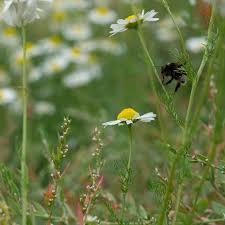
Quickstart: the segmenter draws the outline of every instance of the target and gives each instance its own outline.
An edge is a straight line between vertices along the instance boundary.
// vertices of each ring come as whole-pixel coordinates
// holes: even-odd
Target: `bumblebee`
[[[179,89],[181,85],[185,85],[186,81],[186,78],[187,74],[183,67],[183,64],[175,63],[169,63],[161,67],[162,84],[166,85],[170,84],[173,80],[176,80],[177,84],[175,88],[175,93]],[[170,77],[170,78],[165,84],[165,81],[166,77]]]

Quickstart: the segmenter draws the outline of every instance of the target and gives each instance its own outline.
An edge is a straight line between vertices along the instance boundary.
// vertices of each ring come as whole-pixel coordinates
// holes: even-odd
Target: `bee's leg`
[[[178,92],[176,91],[180,88],[181,84],[180,82],[177,82],[177,84],[175,88],[175,92]]]
[[[171,79],[168,81],[167,81],[165,85],[167,85],[172,82],[173,78],[172,76]]]
[[[162,84],[164,84],[165,77],[163,73],[162,75],[162,79],[161,77]]]

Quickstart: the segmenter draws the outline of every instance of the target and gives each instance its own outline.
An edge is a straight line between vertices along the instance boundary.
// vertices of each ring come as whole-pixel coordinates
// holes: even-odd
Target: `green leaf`
[[[215,213],[219,215],[223,215],[225,211],[225,206],[217,202],[212,202],[212,208]]]
[[[45,208],[40,204],[36,202],[34,202],[33,205],[33,212],[35,215],[44,216],[48,216],[48,214]]]
[[[197,211],[200,212],[204,212],[207,208],[209,204],[209,201],[206,199],[201,199],[197,202],[196,207]]]
[[[20,192],[18,187],[16,183],[16,179],[15,178],[11,172],[4,164],[0,164],[0,175],[1,181],[7,191],[11,196],[13,198],[18,200],[20,197]]]
[[[138,209],[139,215],[144,219],[148,219],[148,215],[146,210],[145,209],[141,204]]]

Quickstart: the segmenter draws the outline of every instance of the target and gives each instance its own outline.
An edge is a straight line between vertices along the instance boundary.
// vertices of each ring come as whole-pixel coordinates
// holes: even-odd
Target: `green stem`
[[[159,97],[158,97],[155,84],[153,77],[149,74],[149,79],[153,90],[153,94],[155,95],[156,100],[157,108],[156,108],[159,120],[159,124],[161,132],[161,138],[165,143],[168,138],[168,135],[166,135],[166,129],[164,125],[165,124],[163,120],[163,116],[161,110]],[[138,33],[139,39],[141,43],[143,50],[145,54],[146,58],[150,63],[150,67],[152,68],[155,75],[161,85],[162,88],[168,99],[169,96],[159,77],[159,75],[154,64],[152,59],[147,48],[146,43],[144,39],[143,35],[140,29],[139,28]]]
[[[128,125],[128,130],[129,152],[127,167],[127,173],[126,177],[127,181],[127,185],[129,185],[130,176],[131,168],[132,152],[133,137],[132,132],[132,125],[130,125],[132,124]],[[126,206],[126,193],[123,193],[123,202],[122,217],[124,219],[125,210]]]
[[[132,133],[132,125],[128,125],[129,135],[129,155],[127,167],[128,174],[130,171],[131,165],[132,151],[132,144],[133,140]]]
[[[188,141],[189,131],[189,127],[191,127],[191,125],[189,125],[192,113],[194,102],[198,85],[199,80],[201,75],[202,75],[203,71],[208,60],[208,58],[207,49],[205,52],[202,60],[196,77],[193,81],[190,97],[187,112],[185,122],[185,127],[184,131],[183,144],[186,144]]]
[[[27,215],[26,217],[27,209],[27,184],[28,180],[27,173],[26,161],[27,143],[27,113],[28,99],[27,92],[28,86],[27,81],[26,64],[27,60],[26,47],[26,31],[24,26],[21,30],[22,34],[23,54],[23,59],[22,78],[22,87],[23,107],[23,119],[22,138],[22,143],[21,162],[21,186],[22,206],[22,225],[27,225]]]
[[[184,185],[179,185],[177,194],[176,199],[176,203],[174,217],[172,223],[172,225],[176,225],[176,221],[177,215],[179,211],[180,202],[182,194],[183,186]]]
[[[209,57],[209,46],[207,46],[206,45],[204,55],[201,63],[196,76],[193,81],[190,97],[185,122],[184,142],[185,143],[189,142],[188,141],[187,139],[188,139],[190,134],[189,131],[189,127],[193,126],[190,123],[193,107],[197,89],[198,83],[202,74]],[[212,38],[213,32],[213,25],[215,17],[215,2],[214,2],[211,16],[209,25],[207,41],[207,45],[209,45],[210,42]]]
[[[176,164],[179,158],[179,154],[177,154],[176,158],[175,156],[173,163],[172,161],[172,165],[169,173],[168,183],[166,189],[166,191],[163,203],[160,214],[159,215],[158,223],[156,224],[160,225],[163,225],[165,216],[167,209],[168,204],[170,199],[170,195],[172,190],[173,184],[173,179],[175,174],[176,168]]]
[[[176,22],[174,17],[170,9],[168,2],[165,0],[161,0],[162,2],[162,3],[166,9],[170,16],[172,20],[174,25],[175,25],[178,35],[179,35],[180,43],[181,48],[186,58],[187,56],[188,58],[188,54],[185,47],[185,42],[180,29]]]
[[[161,86],[162,89],[165,95],[169,98],[169,96],[164,86],[161,81],[160,77],[152,59],[150,55],[145,41],[142,33],[140,29],[138,29],[138,33],[139,39],[141,43],[142,47],[147,59],[148,59],[148,60],[153,71],[156,78]],[[150,75],[150,79],[152,79],[151,77]]]

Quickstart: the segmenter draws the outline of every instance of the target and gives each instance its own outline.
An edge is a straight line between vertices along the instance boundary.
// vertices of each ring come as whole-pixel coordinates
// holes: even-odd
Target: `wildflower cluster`
[[[84,222],[86,221],[90,212],[91,208],[93,208],[94,204],[98,197],[102,187],[103,181],[103,174],[102,176],[101,172],[104,162],[102,156],[103,145],[101,137],[101,133],[99,129],[95,128],[92,140],[94,141],[96,146],[94,152],[92,153],[93,159],[93,166],[89,168],[89,182],[86,186],[86,191],[85,193],[81,195],[80,200],[81,206],[82,204],[82,209],[84,216],[83,218]]]
[[[49,207],[51,206],[54,201],[56,197],[56,189],[55,185],[51,184],[49,184],[46,191],[44,193],[44,201],[48,206]]]
[[[52,163],[53,169],[53,173],[52,171],[51,176],[52,182],[51,180],[44,194],[44,201],[48,208],[49,214],[48,221],[50,221],[51,223],[52,217],[52,212],[54,207],[53,207],[57,196],[57,192],[61,191],[62,192],[63,192],[63,188],[61,185],[60,181],[62,180],[63,172],[64,172],[63,165],[63,160],[66,156],[67,153],[69,149],[69,147],[67,143],[67,139],[69,132],[71,120],[67,117],[65,117],[63,123],[60,128],[58,140],[58,143],[55,151],[52,152],[50,156],[50,160]]]
[[[22,108],[22,103],[18,89],[14,87],[14,81],[18,79],[24,59],[22,49],[18,47],[21,41],[20,36],[17,31],[17,27],[24,26],[38,19],[46,21],[45,25],[49,32],[46,36],[41,36],[38,41],[28,40],[26,44],[27,60],[27,69],[29,73],[28,80],[29,84],[33,87],[37,87],[42,83],[42,93],[39,88],[32,93],[32,102],[30,102],[30,109],[31,116],[43,117],[56,115],[56,105],[55,101],[49,100],[54,96],[54,92],[48,89],[48,83],[60,79],[59,85],[69,90],[87,85],[94,80],[99,79],[103,76],[102,69],[101,57],[106,54],[119,56],[127,50],[125,44],[110,39],[97,36],[95,30],[95,26],[100,26],[101,29],[108,29],[103,26],[112,23],[117,16],[116,12],[108,5],[80,0],[75,2],[70,0],[65,1],[57,0],[21,0],[17,1],[13,0],[5,0],[3,12],[0,17],[11,27],[0,26],[1,35],[0,48],[7,48],[8,53],[7,62],[5,67],[0,66],[0,77],[2,84],[0,87],[0,105],[4,105],[8,107],[11,112],[16,115],[21,114]],[[74,12],[79,15],[80,20],[73,19]],[[42,82],[47,79],[50,82]]]
[[[58,165],[62,159],[63,158],[65,158],[67,153],[69,149],[69,147],[67,143],[66,145],[66,140],[68,135],[70,123],[71,123],[71,119],[70,119],[66,117],[65,116],[63,124],[60,128],[59,135],[59,142],[56,151],[56,155],[52,158],[55,158],[55,164],[57,168],[58,166]]]

